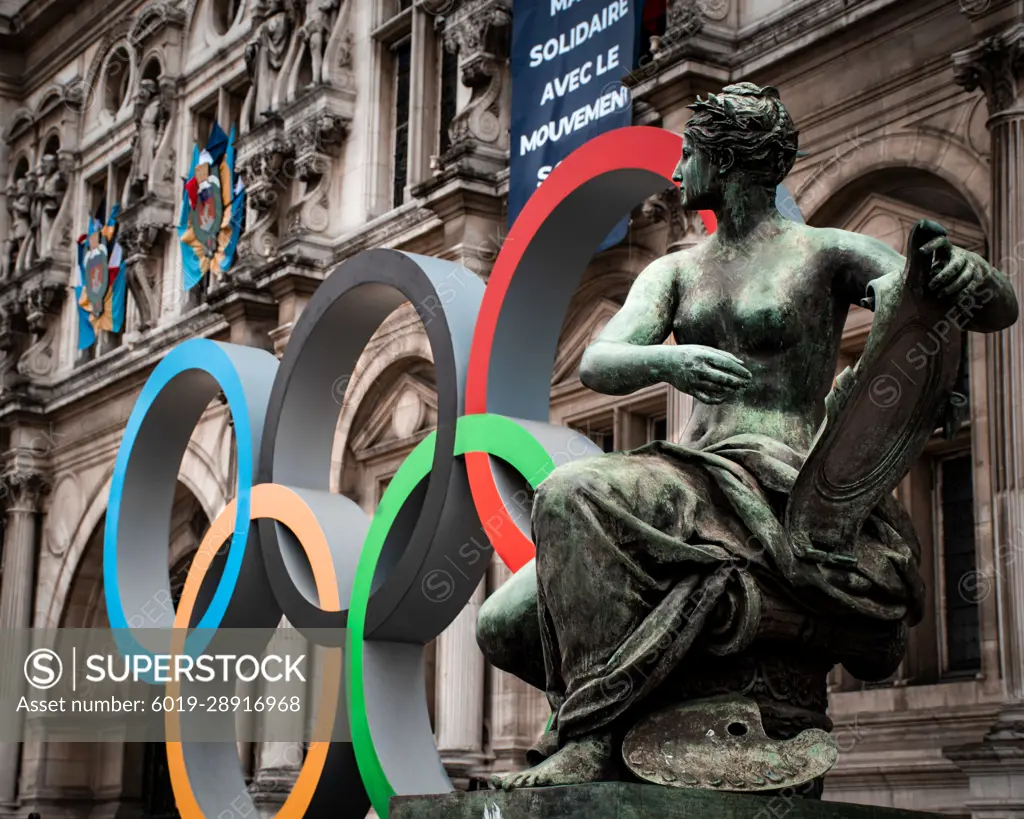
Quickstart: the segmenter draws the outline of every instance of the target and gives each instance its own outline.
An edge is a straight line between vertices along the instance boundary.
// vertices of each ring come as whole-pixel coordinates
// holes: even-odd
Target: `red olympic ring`
[[[488,385],[495,331],[513,278],[526,250],[542,226],[555,210],[586,183],[600,176],[627,168],[647,171],[665,178],[666,187],[675,184],[671,178],[681,155],[683,140],[680,135],[655,127],[638,126],[614,130],[590,140],[571,154],[556,167],[529,200],[512,227],[492,269],[476,323],[467,376],[465,410],[467,414],[500,412],[488,407]],[[497,487],[488,454],[475,452],[465,454],[469,483],[481,521],[499,521],[488,529],[492,545],[503,562],[515,573],[535,555],[535,545],[514,523]],[[717,227],[714,213],[702,210],[700,214],[708,233],[713,233]]]

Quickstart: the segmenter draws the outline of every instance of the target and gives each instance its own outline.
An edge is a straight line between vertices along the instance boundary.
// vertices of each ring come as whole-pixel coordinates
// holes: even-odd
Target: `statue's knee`
[[[534,515],[550,512],[558,513],[564,511],[574,498],[579,497],[582,490],[594,488],[597,477],[593,464],[587,462],[595,459],[587,459],[587,461],[573,461],[558,467],[546,478],[541,482],[536,491],[533,505]]]
[[[507,626],[493,596],[484,601],[478,613],[476,628],[476,637],[479,648],[487,660],[493,664],[493,655],[499,651],[502,643],[507,637]]]
[[[501,669],[514,671],[517,664],[525,652],[528,656],[540,651],[539,622],[537,616],[537,599],[536,572],[531,563],[526,565],[485,600],[478,612],[476,627],[477,643],[488,662]]]
[[[478,613],[476,632],[477,643],[486,661],[497,668],[504,670],[511,670],[517,657],[520,639],[516,613],[503,604],[498,594],[485,600]]]

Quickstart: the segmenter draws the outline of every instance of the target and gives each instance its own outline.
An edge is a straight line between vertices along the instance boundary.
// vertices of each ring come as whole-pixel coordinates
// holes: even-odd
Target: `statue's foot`
[[[519,788],[559,786],[615,780],[618,772],[611,735],[598,735],[571,741],[556,753],[538,765],[521,772],[494,776],[492,781],[497,788],[510,791]]]

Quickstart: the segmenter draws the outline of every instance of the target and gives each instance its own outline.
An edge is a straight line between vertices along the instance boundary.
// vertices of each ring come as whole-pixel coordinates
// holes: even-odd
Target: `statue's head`
[[[158,84],[154,79],[142,79],[140,83],[140,93],[147,99],[154,97],[158,92]]]
[[[727,186],[737,190],[761,187],[773,192],[791,170],[798,152],[798,132],[775,88],[744,82],[724,87],[723,92],[688,106],[694,112],[685,127],[683,156],[672,177],[680,183],[683,206],[689,209],[714,209],[722,200]]]
[[[48,176],[52,174],[57,170],[58,164],[56,155],[47,153],[43,155],[40,161],[40,166],[43,174]]]

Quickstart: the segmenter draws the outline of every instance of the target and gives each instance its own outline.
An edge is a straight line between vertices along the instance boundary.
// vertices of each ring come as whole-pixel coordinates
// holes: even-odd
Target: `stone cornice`
[[[889,11],[899,13],[907,25],[949,5],[948,0],[931,0],[928,8],[915,7],[912,11],[897,0],[802,0],[770,16],[735,31],[713,21],[706,21],[697,31],[685,32],[680,43],[666,42],[664,62],[657,59],[647,67],[642,66],[627,76],[625,83],[633,87],[636,99],[651,102],[657,109],[670,106],[687,93],[677,86],[688,79],[692,88],[705,88],[749,78],[753,75],[777,76],[779,66],[799,54],[811,50],[821,41],[842,31],[854,49],[860,45],[851,28],[867,18]],[[828,49],[828,55],[835,55],[835,49]],[[663,99],[670,92],[673,99]]]
[[[1024,23],[1018,23],[983,39],[971,47],[953,55],[955,80],[969,92],[980,88],[985,94],[991,115],[996,115],[1012,109],[1024,113],[1021,107],[1021,80],[1024,73]]]
[[[65,0],[32,0],[15,17],[16,34],[10,39],[13,44],[30,43],[35,49],[35,44],[42,42],[48,49],[38,61],[29,59],[31,52],[26,49],[22,76],[16,80],[23,98],[45,84],[65,66],[73,62],[96,42],[103,40],[111,20],[130,16],[136,7],[142,5],[141,0],[116,0],[112,3],[69,3]],[[47,42],[46,34],[56,21],[67,18],[68,12],[77,13],[89,10],[91,4],[93,14],[76,26],[74,38],[55,38],[55,42]],[[0,47],[8,47],[7,39],[0,37]]]
[[[68,409],[73,405],[110,388],[112,381],[120,386],[131,384],[136,376],[144,378],[169,349],[188,338],[199,337],[211,337],[223,333],[228,325],[221,316],[209,312],[208,308],[204,307],[183,317],[174,323],[159,328],[145,338],[144,342],[133,349],[125,345],[100,358],[65,374],[45,392],[46,399],[33,414],[50,415]],[[0,423],[8,423],[10,416],[33,409],[14,399],[0,407]]]

